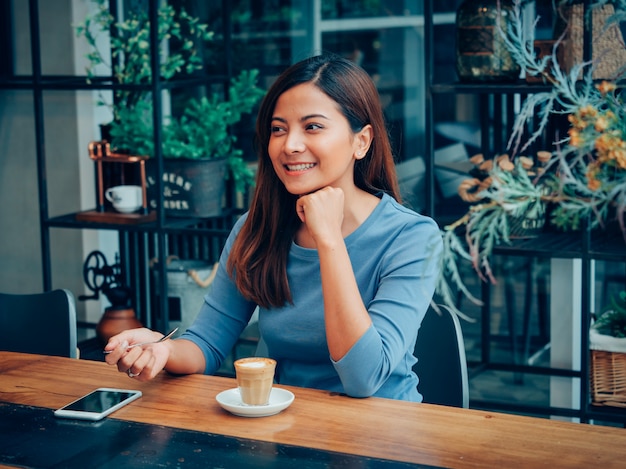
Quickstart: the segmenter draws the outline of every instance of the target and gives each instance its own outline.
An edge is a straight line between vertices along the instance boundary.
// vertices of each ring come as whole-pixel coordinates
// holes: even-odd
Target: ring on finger
[[[135,374],[135,373],[132,372],[130,368],[127,371],[127,375],[131,378],[132,378],[136,377],[140,375],[140,373]]]

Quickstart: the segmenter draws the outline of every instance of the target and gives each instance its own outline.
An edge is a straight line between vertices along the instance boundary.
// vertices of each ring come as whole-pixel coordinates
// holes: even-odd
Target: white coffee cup
[[[115,210],[122,213],[132,213],[140,209],[143,204],[142,187],[137,185],[121,185],[119,186],[115,186],[110,188],[105,191],[105,196],[112,204]]]

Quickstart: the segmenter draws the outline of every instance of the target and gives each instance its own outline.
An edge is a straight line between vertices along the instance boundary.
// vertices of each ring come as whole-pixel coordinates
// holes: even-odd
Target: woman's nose
[[[300,153],[304,151],[305,147],[304,141],[301,134],[298,132],[291,131],[286,135],[284,148],[287,154],[296,153]]]

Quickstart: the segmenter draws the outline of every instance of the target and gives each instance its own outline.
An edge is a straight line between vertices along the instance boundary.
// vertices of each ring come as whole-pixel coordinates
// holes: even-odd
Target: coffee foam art
[[[267,364],[263,361],[251,361],[246,363],[242,363],[238,366],[249,368],[261,368],[266,366]]]

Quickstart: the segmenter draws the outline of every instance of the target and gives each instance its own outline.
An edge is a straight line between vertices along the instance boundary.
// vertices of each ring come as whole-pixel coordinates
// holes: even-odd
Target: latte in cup
[[[274,378],[276,363],[274,359],[259,357],[240,358],[234,362],[237,382],[243,404],[250,405],[268,405]]]

